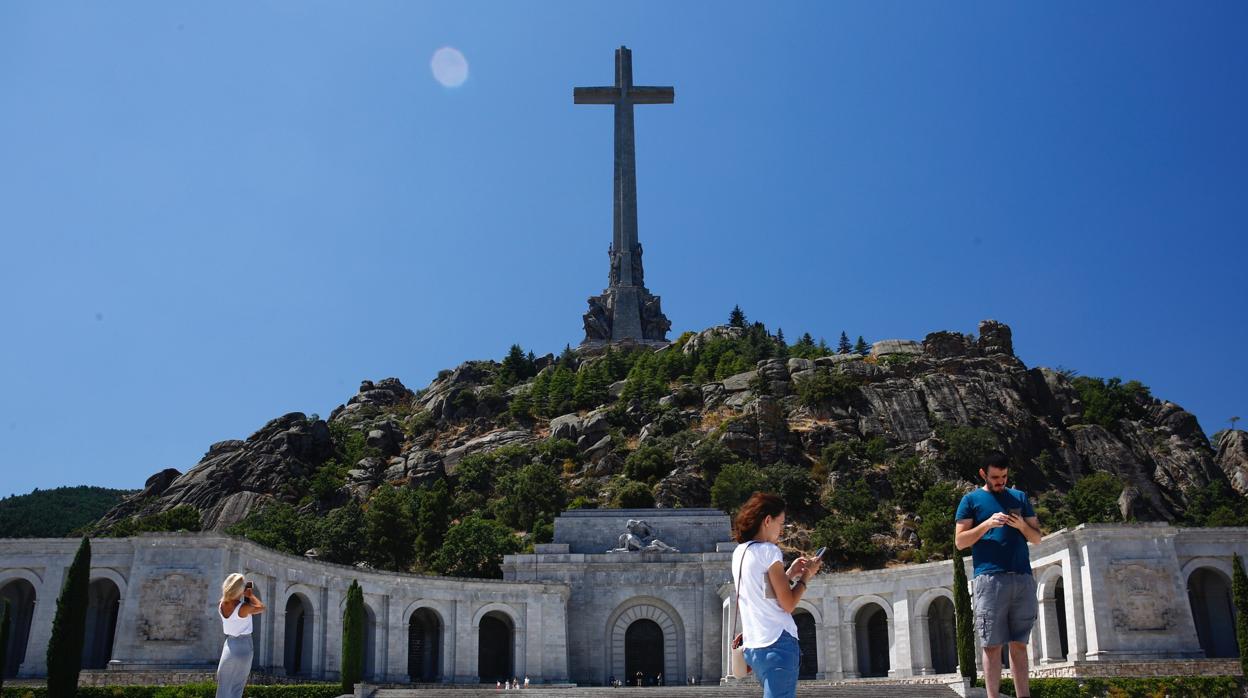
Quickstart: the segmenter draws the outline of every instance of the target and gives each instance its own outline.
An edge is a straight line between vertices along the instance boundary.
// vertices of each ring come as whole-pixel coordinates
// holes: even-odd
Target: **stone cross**
[[[636,178],[633,109],[634,104],[669,104],[674,102],[674,88],[670,86],[661,87],[633,85],[631,51],[623,45],[615,51],[615,86],[586,87],[574,87],[574,104],[614,104],[614,207],[611,286],[645,286],[641,268],[637,226]]]

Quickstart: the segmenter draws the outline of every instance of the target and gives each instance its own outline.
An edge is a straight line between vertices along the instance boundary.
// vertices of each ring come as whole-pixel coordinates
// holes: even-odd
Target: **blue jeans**
[[[746,648],[743,653],[747,664],[752,668],[764,690],[762,698],[794,698],[796,694],[800,656],[800,651],[797,639],[786,632],[782,632],[779,638],[769,646],[754,649]]]

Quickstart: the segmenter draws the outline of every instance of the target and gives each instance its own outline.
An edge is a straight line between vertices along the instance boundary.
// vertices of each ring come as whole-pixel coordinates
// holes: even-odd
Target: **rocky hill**
[[[471,517],[530,532],[529,541],[540,540],[558,510],[568,506],[734,507],[754,487],[777,489],[789,499],[799,530],[795,544],[831,543],[851,565],[929,558],[947,554],[952,502],[974,482],[976,462],[989,449],[1000,448],[1017,464],[1011,478],[1038,503],[1049,530],[1083,520],[1164,519],[1193,525],[1248,524],[1248,436],[1242,430],[1218,434],[1216,451],[1192,415],[1177,404],[1151,396],[1145,386],[1026,366],[1014,354],[1011,328],[994,320],[981,323],[978,337],[938,331],[919,341],[887,340],[834,352],[807,337],[790,346],[757,322],[688,333],[666,348],[534,356],[515,347],[503,361],[467,361],[415,393],[395,378],[369,382],[325,420],[299,413],[282,415],[245,439],[213,444],[198,465],[183,473],[170,469],[152,475],[143,489],[99,520],[98,530],[133,530],[172,512],[198,512],[202,527],[246,533],[281,507],[285,517],[338,521],[339,533],[306,533],[273,544],[297,548],[309,543],[346,562],[378,558],[367,518],[391,508],[391,497],[415,493],[405,504],[413,538],[426,537],[391,566],[442,569],[431,559],[448,531]],[[364,537],[344,544],[316,536],[346,535],[342,528]]]

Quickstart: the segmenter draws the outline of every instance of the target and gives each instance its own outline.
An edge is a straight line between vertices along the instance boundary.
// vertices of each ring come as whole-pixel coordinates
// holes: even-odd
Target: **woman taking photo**
[[[755,492],[741,508],[734,523],[735,539],[739,544],[733,553],[732,570],[737,592],[745,660],[755,673],[764,690],[763,698],[793,698],[796,694],[800,655],[796,625],[791,615],[806,590],[806,583],[821,567],[820,559],[799,557],[786,572],[778,543],[785,521],[785,501],[773,494]]]
[[[241,698],[251,669],[253,656],[252,633],[252,616],[263,612],[267,608],[255,594],[251,582],[246,582],[242,574],[232,573],[222,583],[222,596],[219,604],[218,611],[226,637],[217,672],[217,687],[216,698]]]

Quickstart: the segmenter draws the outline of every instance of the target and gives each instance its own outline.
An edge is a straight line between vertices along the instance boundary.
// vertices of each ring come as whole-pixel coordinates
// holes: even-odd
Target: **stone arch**
[[[446,675],[443,661],[445,640],[444,636],[446,625],[443,616],[436,607],[428,603],[419,601],[409,605],[404,614],[408,627],[407,674],[411,682],[428,683],[439,682]]]
[[[9,601],[10,629],[4,664],[0,669],[5,677],[16,677],[26,658],[37,597],[41,581],[37,575],[27,570],[6,570],[0,580],[0,597]]]
[[[314,646],[316,614],[314,605],[302,589],[288,593],[285,603],[284,653],[283,666],[288,676],[307,676],[313,673]]]
[[[891,606],[887,601],[877,595],[865,595],[856,598],[847,609],[848,627],[851,631],[850,644],[853,660],[849,665],[859,677],[888,676],[893,670],[891,658],[893,644]]]
[[[820,634],[819,630],[820,624],[816,612],[810,605],[800,602],[792,614],[797,630],[800,655],[799,664],[799,679],[815,679],[820,676],[822,662],[822,654],[819,649]]]
[[[370,683],[374,678],[376,662],[376,655],[377,649],[376,645],[377,625],[376,614],[365,595],[364,603],[365,627],[364,657],[361,679]],[[342,618],[345,613],[347,598],[344,593],[338,604],[338,617]]]
[[[522,639],[524,635],[520,612],[506,604],[497,602],[484,605],[474,613],[472,624],[477,641],[477,652],[478,680],[484,682],[508,679],[524,673],[524,668],[521,664],[524,655]]]
[[[1203,566],[1193,569],[1187,576],[1187,591],[1191,610],[1201,648],[1209,658],[1219,658],[1238,657],[1239,651],[1235,628],[1235,610],[1231,594],[1231,577],[1216,566]]]
[[[664,684],[679,685],[685,681],[685,633],[682,619],[674,607],[655,597],[643,596],[629,599],[618,606],[608,616],[604,646],[606,675],[601,677],[605,684],[610,675],[624,680],[626,671],[625,660],[626,638],[629,627],[636,621],[647,620],[656,624],[662,632],[664,654],[663,661]]]
[[[94,570],[88,586],[88,604],[85,621],[85,628],[81,668],[86,669],[102,669],[106,667],[111,658],[114,644],[121,601],[124,596],[115,579],[120,578],[115,573],[111,575],[97,574]]]
[[[1039,639],[1040,661],[1045,662],[1058,662],[1066,660],[1069,650],[1069,641],[1067,628],[1064,568],[1060,565],[1052,565],[1036,573],[1039,611],[1035,633]]]
[[[1219,570],[1229,579],[1233,578],[1233,569],[1230,560],[1210,557],[1198,557],[1190,560],[1183,565],[1181,569],[1181,575],[1186,585],[1192,573],[1201,568],[1213,568]]]

